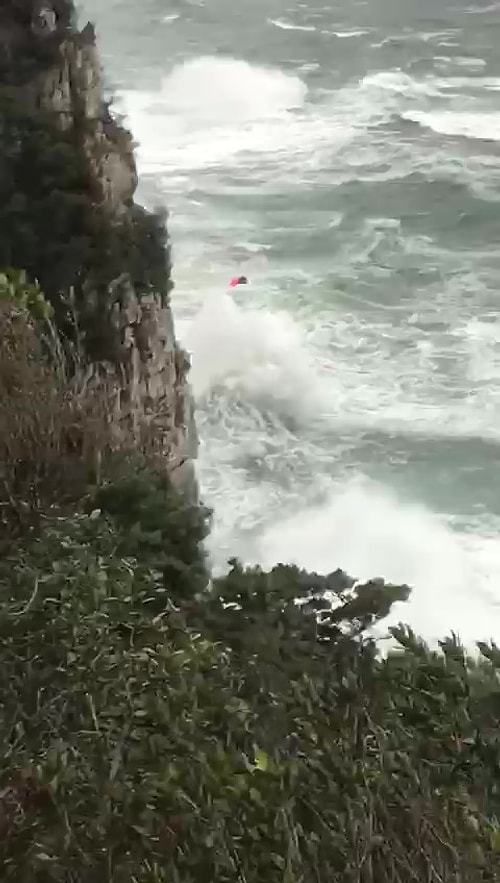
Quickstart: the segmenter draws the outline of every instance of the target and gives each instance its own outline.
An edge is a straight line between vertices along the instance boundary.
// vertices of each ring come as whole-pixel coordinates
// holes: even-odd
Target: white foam
[[[297,122],[296,111],[304,107],[307,94],[306,84],[297,76],[286,73],[277,68],[253,65],[241,59],[206,56],[192,59],[174,67],[156,92],[128,91],[121,96],[125,112],[130,119],[131,127],[143,136],[137,154],[141,171],[151,173],[173,169],[178,173],[188,169],[205,168],[241,157],[246,158],[256,152],[287,152],[289,142],[299,142],[305,135],[305,127]]]
[[[331,165],[332,157],[349,145],[358,146],[348,157],[342,157],[337,183],[344,179],[346,166],[354,166],[354,177],[363,176],[358,167],[377,163],[386,157],[385,145],[366,137],[370,127],[388,122],[411,103],[442,96],[445,82],[431,77],[420,81],[399,70],[379,71],[352,82],[333,92],[324,90],[321,101],[308,102],[307,84],[299,77],[276,68],[253,65],[240,59],[207,56],[193,59],[175,67],[156,92],[129,91],[122,96],[125,113],[129,116],[132,130],[141,134],[138,156],[140,172],[156,174],[162,172],[169,175],[168,185],[170,190],[175,182],[184,189],[188,173],[215,168],[251,168],[253,188],[260,179],[274,188],[279,184],[299,188],[307,185],[307,173]],[[399,173],[394,163],[390,169],[378,173],[388,178]]]
[[[297,77],[286,74],[278,69],[257,66],[240,59],[207,56],[192,59],[175,67],[162,86],[164,105],[167,110],[193,118],[205,125],[229,121],[234,125],[243,122],[272,118],[276,113],[283,113],[303,105],[307,90],[305,84]]]
[[[401,116],[405,119],[415,122],[440,134],[455,136],[461,136],[474,139],[493,141],[500,141],[500,112],[494,113],[466,113],[444,110],[437,112],[427,112],[416,110],[402,112]]]
[[[205,287],[203,305],[187,323],[178,323],[179,335],[193,354],[192,382],[199,404],[204,407],[215,389],[222,401],[238,400],[260,411],[272,413],[279,419],[290,417],[311,429],[310,419],[320,420],[325,430],[334,434],[335,438],[353,438],[369,432],[441,439],[460,437],[499,441],[498,415],[500,401],[484,386],[473,389],[475,383],[485,380],[496,381],[500,375],[500,347],[497,343],[497,325],[476,322],[456,327],[454,348],[459,345],[462,353],[459,361],[462,377],[455,380],[463,386],[464,394],[451,401],[442,386],[446,379],[435,374],[435,364],[440,354],[433,337],[411,332],[414,344],[398,355],[398,374],[394,376],[393,331],[385,323],[361,327],[334,316],[335,342],[326,334],[326,351],[316,347],[326,329],[320,317],[314,329],[307,336],[288,314],[270,311],[262,306],[262,293],[252,285],[239,295],[240,305],[229,295]],[[422,326],[423,318],[421,310],[418,320]]]
[[[371,44],[373,48],[382,48],[387,45],[390,46],[394,44],[398,45],[400,44],[411,43],[417,39],[427,43],[442,38],[447,38],[452,37],[456,34],[456,30],[439,31],[415,33],[411,31],[392,34],[378,42]],[[453,42],[442,41],[438,45],[457,46],[460,44]]]
[[[320,382],[313,359],[308,355],[301,330],[288,314],[239,306],[229,294],[213,292],[206,295],[204,304],[191,323],[182,330],[183,340],[193,355],[191,379],[196,397],[200,400],[221,384],[227,395],[235,392],[247,401],[267,404],[272,403],[274,409],[295,416],[310,416],[325,404],[321,397]],[[251,298],[251,293],[244,296]]]
[[[466,355],[468,359],[468,375],[472,383],[487,384],[487,395],[490,408],[498,401],[500,394],[500,323],[496,314],[490,321],[475,316],[471,319],[460,329],[461,337]],[[496,415],[492,415],[493,423],[497,422]]]
[[[483,70],[487,65],[486,60],[481,58],[475,57],[460,56],[454,58],[453,61],[454,64],[460,67],[468,68],[472,70]]]
[[[274,525],[262,536],[258,555],[267,567],[279,561],[292,562],[304,568],[327,572],[339,567],[361,580],[382,576],[388,581],[411,584],[414,588],[410,603],[396,606],[390,622],[406,621],[431,641],[455,630],[468,645],[481,638],[500,637],[500,607],[498,595],[500,580],[500,542],[487,536],[462,534],[453,531],[446,520],[419,506],[410,504],[389,494],[377,485],[358,479],[347,483],[336,490],[330,502]]]
[[[438,86],[444,93],[448,90],[469,90],[481,92],[484,90],[491,91],[500,91],[500,78],[492,77],[482,77],[478,76],[466,77],[460,77],[456,76],[436,81]]]
[[[289,22],[279,19],[268,19],[268,23],[274,26],[279,29],[289,31],[315,32],[317,27],[310,25],[300,25]]]
[[[500,10],[500,3],[496,2],[488,5],[474,6],[467,7],[464,11],[467,14],[474,14],[478,15],[485,14],[496,11]]]
[[[386,90],[376,89],[369,83],[352,82],[334,93],[326,93],[322,104],[307,104],[307,85],[298,77],[277,69],[257,66],[238,59],[202,57],[175,67],[155,94],[134,90],[122,94],[122,105],[133,131],[142,134],[137,154],[140,172],[150,174],[167,173],[170,192],[174,182],[184,189],[187,173],[222,167],[251,167],[253,187],[259,174],[275,188],[278,183],[300,188],[307,184],[306,170],[322,169],[335,153],[364,135],[371,124],[390,119],[395,107],[394,96]],[[365,147],[373,152],[375,147]]]
[[[394,93],[408,97],[419,97],[424,96],[435,97],[440,96],[441,93],[434,78],[430,77],[423,81],[416,80],[409,75],[402,71],[397,70],[383,71],[365,76],[362,82],[363,86]]]
[[[447,30],[448,31],[422,32],[417,35],[423,42],[430,42],[434,40],[454,36],[456,32]]]
[[[369,33],[369,30],[363,29],[352,29],[346,31],[324,30],[321,31],[322,34],[335,36],[339,39],[350,39],[363,36]]]

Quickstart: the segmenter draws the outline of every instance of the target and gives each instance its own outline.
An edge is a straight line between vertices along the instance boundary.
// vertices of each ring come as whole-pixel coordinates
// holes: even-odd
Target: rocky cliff
[[[192,397],[188,381],[189,359],[176,340],[169,294],[171,288],[169,252],[162,221],[133,202],[137,183],[132,136],[115,121],[103,96],[101,67],[92,24],[81,30],[76,27],[73,3],[66,0],[3,0],[0,12],[0,130],[4,140],[0,170],[0,221],[8,232],[0,248],[0,263],[21,265],[38,278],[57,308],[67,291],[75,292],[89,340],[99,339],[100,347],[88,347],[87,382],[106,388],[117,439],[123,433],[140,433],[145,426],[152,430],[173,483],[192,495],[195,488],[193,461],[197,447]],[[22,126],[17,109],[22,107]]]

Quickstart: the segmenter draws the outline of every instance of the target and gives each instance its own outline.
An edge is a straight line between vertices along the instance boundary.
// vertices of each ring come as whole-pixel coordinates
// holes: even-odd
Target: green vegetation
[[[53,313],[52,307],[45,298],[38,283],[33,283],[28,280],[25,271],[8,270],[0,274],[0,304],[5,303],[9,306],[17,306],[21,312],[26,312],[37,322],[49,321]]]
[[[341,571],[323,577],[280,564],[268,572],[231,562],[225,578],[210,580],[202,544],[209,525],[208,513],[179,499],[147,456],[130,455],[126,461],[107,458],[98,484],[82,464],[81,450],[68,443],[65,418],[52,418],[64,389],[58,367],[36,342],[33,308],[44,297],[23,275],[0,274],[2,313],[13,335],[1,333],[2,382],[11,375],[9,399],[41,426],[51,426],[52,437],[12,423],[0,453],[0,862],[2,880],[20,883],[132,883],[208,883],[303,883],[409,883],[413,881],[495,882],[500,876],[500,650],[482,645],[480,661],[470,659],[453,637],[433,652],[405,627],[393,631],[398,647],[381,660],[369,632],[409,590],[375,581],[358,587]],[[70,396],[72,420],[79,422],[82,444],[92,432]],[[55,450],[65,463],[62,477],[49,454]],[[33,371],[41,387],[33,398]],[[0,396],[4,426],[6,392]]]
[[[490,883],[500,880],[500,649],[481,645],[479,658],[470,658],[453,636],[432,651],[405,626],[392,630],[393,649],[381,659],[372,630],[410,590],[376,580],[360,586],[340,571],[323,576],[280,564],[268,572],[232,561],[226,577],[212,580],[202,545],[210,525],[209,512],[178,497],[165,479],[150,439],[114,446],[106,401],[85,382],[88,358],[113,358],[109,329],[123,274],[139,295],[153,291],[166,299],[172,284],[165,218],[130,204],[118,218],[96,203],[88,162],[82,152],[85,118],[64,132],[17,88],[54,61],[74,12],[71,0],[56,0],[58,29],[40,39],[31,28],[35,2],[4,0],[0,14],[0,267],[26,269],[0,271],[0,879],[9,883]],[[129,149],[127,137],[103,110],[103,124],[117,149]]]

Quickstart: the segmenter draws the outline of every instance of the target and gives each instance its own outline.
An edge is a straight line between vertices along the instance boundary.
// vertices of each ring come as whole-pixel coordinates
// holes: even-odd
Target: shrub
[[[148,471],[106,487],[88,502],[87,515],[45,519],[43,532],[12,557],[0,560],[0,729],[2,764],[0,774],[0,857],[4,880],[85,883],[89,880],[202,883],[310,881],[353,883],[431,881],[494,881],[499,875],[498,780],[498,650],[485,647],[481,666],[468,659],[456,640],[444,642],[440,653],[431,651],[406,629],[395,630],[400,648],[381,661],[366,630],[408,591],[376,582],[357,587],[340,571],[324,578],[279,565],[268,573],[233,563],[229,575],[206,589],[205,561],[200,546],[204,523],[174,500],[167,485]],[[322,598],[325,588],[332,594],[333,606]]]
[[[110,442],[106,401],[100,393],[85,389],[84,374],[75,367],[76,352],[72,355],[64,347],[53,323],[51,308],[36,284],[28,283],[24,273],[10,271],[0,275],[0,551],[12,540],[35,527],[42,512],[55,505],[72,507],[84,494],[89,483],[97,479],[99,458],[106,455]]]

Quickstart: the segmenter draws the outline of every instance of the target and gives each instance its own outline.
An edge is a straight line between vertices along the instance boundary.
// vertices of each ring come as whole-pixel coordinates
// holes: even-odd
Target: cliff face
[[[32,83],[34,98],[38,106],[43,110],[55,113],[63,130],[76,126],[81,136],[81,146],[87,159],[96,202],[108,207],[111,215],[118,216],[126,212],[131,205],[138,182],[132,144],[132,136],[113,120],[103,99],[103,92],[100,60],[96,46],[94,29],[89,23],[82,32],[70,33],[60,43],[57,63],[38,75]]]
[[[0,49],[3,59],[0,81],[32,103],[37,111],[50,116],[60,131],[68,134],[85,166],[86,188],[103,224],[111,231],[132,228],[137,216],[148,219],[146,213],[134,204],[137,176],[131,136],[112,117],[104,100],[100,64],[93,27],[89,24],[80,32],[75,26],[73,4],[67,1],[5,0],[0,17]],[[173,317],[168,295],[170,264],[166,259],[161,292],[155,291],[152,285],[140,286],[126,267],[120,273],[115,265],[106,285],[106,316],[102,316],[110,339],[109,354],[89,365],[89,383],[106,386],[117,438],[123,433],[139,433],[145,426],[150,429],[165,458],[166,469],[173,483],[191,496],[195,493],[194,464],[197,448],[192,395],[188,381],[189,359],[176,340]],[[90,301],[94,295],[91,278],[83,283],[82,290]],[[18,63],[24,56],[31,61],[28,67]],[[150,237],[146,232],[143,251],[147,250]],[[23,72],[17,81],[14,70]],[[134,244],[140,252],[141,243]]]

